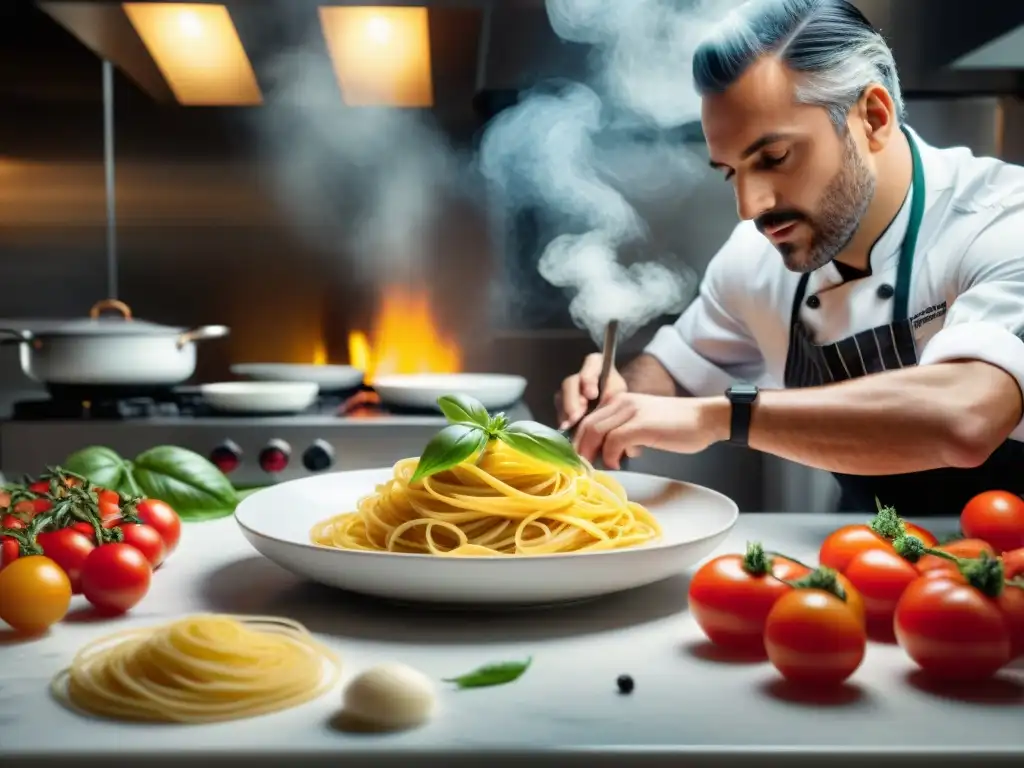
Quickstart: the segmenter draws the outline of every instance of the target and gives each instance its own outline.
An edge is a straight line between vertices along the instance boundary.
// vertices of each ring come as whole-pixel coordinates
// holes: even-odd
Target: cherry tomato
[[[39,534],[36,541],[42,548],[44,554],[59,565],[67,574],[71,584],[73,594],[81,594],[81,572],[85,561],[95,547],[91,539],[80,532],[71,528],[66,528],[58,530]]]
[[[1005,552],[1000,556],[1003,562],[1005,578],[1010,579],[1018,577],[1024,577],[1024,548],[1020,548]]]
[[[15,560],[0,572],[0,618],[16,630],[34,634],[44,631],[65,616],[70,605],[72,593],[71,584],[66,573],[52,560],[43,556],[30,556]]]
[[[949,680],[970,681],[989,677],[1010,661],[1012,646],[1008,621],[997,601],[988,597],[965,581],[958,573],[945,578],[938,576],[918,579],[905,590],[896,608],[894,626],[897,642],[928,675]]]
[[[1024,655],[1024,588],[1007,584],[997,599],[997,603],[1004,614],[1010,634],[1011,648],[1011,660]]]
[[[872,531],[866,524],[855,524],[841,527],[826,537],[819,551],[819,558],[820,564],[840,572],[844,572],[855,555],[868,549],[885,550],[891,549],[890,543],[885,539]]]
[[[800,684],[837,685],[849,678],[862,663],[866,650],[867,637],[863,621],[848,604],[829,592],[816,589],[793,589],[777,600],[767,617],[764,639],[765,646],[770,661],[786,679]]]
[[[987,542],[977,539],[962,539],[934,548],[962,558],[973,559],[985,554],[995,557],[995,551]],[[957,571],[957,566],[954,562],[935,555],[926,555],[916,562],[917,570],[922,573],[934,570]]]
[[[792,580],[807,574],[809,569],[784,558],[773,558],[772,575],[752,575],[744,569],[744,555],[731,554],[718,557],[708,562],[698,570],[691,581],[689,589],[689,607],[697,623],[711,642],[729,649],[755,654],[764,654],[764,623],[775,601],[793,588],[779,579]]]
[[[928,530],[915,524],[905,521],[905,528],[907,535],[912,535],[921,540],[925,546],[930,548],[938,545],[938,540],[936,536]]]
[[[859,620],[861,624],[866,626],[866,619],[867,615],[865,603],[863,597],[859,591],[844,574],[837,573],[837,580],[844,591],[846,605]]]
[[[121,518],[121,509],[117,501],[102,500],[98,502],[100,518],[104,523],[109,520]]]
[[[164,541],[154,528],[146,524],[134,523],[123,523],[119,526],[123,534],[123,541],[139,550],[146,558],[154,570],[163,562],[166,552]]]
[[[177,548],[181,533],[181,524],[180,519],[172,507],[163,501],[152,499],[145,499],[137,505],[137,514],[142,522],[154,528],[163,540],[166,548],[166,556],[169,556]]]
[[[882,630],[891,631],[895,609],[904,590],[921,575],[916,567],[894,551],[870,549],[859,553],[851,560],[844,575],[860,594],[863,599],[867,621],[872,628]]]
[[[98,503],[103,504],[102,503],[119,505],[120,503],[118,492],[101,488],[94,488]]]
[[[1009,492],[995,490],[979,494],[969,501],[962,511],[960,521],[961,529],[966,537],[980,539],[989,543],[998,553],[1024,547],[1024,499]]]
[[[50,487],[50,482],[47,480],[41,480],[31,483],[27,488],[34,493],[41,494],[45,494],[49,493]]]
[[[0,521],[0,525],[5,528],[12,529],[24,529],[26,526],[22,520],[14,515],[9,514],[3,516],[2,521]]]
[[[82,570],[81,584],[83,593],[88,601],[101,611],[109,613],[123,613],[135,606],[147,594],[152,574],[151,566],[142,553],[131,545],[123,543],[114,543],[96,547],[86,560]]]
[[[93,527],[89,524],[85,522],[76,522],[71,525],[70,528],[84,535],[95,545],[95,535]]]
[[[4,537],[0,542],[0,571],[11,563],[18,559],[20,555],[20,546],[16,539],[9,537]]]

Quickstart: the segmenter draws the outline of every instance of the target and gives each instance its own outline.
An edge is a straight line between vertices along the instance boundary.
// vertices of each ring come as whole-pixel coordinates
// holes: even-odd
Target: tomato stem
[[[815,589],[828,592],[845,602],[846,598],[846,591],[838,580],[838,573],[833,569],[823,566],[814,570],[810,573],[798,579],[784,582],[797,589]]]
[[[960,571],[971,585],[988,596],[994,598],[999,596],[1003,590],[1005,573],[1001,559],[990,557],[987,553],[982,553],[981,557],[974,559],[962,559],[959,565]]]
[[[769,575],[772,570],[772,562],[760,542],[748,542],[742,565],[744,571],[753,576]]]
[[[810,571],[814,571],[814,568],[799,560],[788,555],[774,551],[768,551],[767,554],[774,558],[778,557],[789,561]]]
[[[877,497],[875,498],[877,511],[875,517],[867,524],[872,531],[886,539],[893,540],[906,535],[906,526],[893,507],[883,506]]]

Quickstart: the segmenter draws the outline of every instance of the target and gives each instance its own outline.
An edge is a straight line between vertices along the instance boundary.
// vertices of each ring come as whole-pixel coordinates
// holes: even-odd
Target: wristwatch
[[[758,398],[759,390],[757,386],[746,384],[741,384],[733,386],[726,390],[725,395],[731,404],[730,437],[728,442],[738,445],[747,446],[748,444],[753,405]]]

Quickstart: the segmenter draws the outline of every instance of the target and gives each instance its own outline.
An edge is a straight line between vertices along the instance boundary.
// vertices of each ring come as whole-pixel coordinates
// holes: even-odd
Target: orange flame
[[[371,383],[378,375],[425,373],[453,373],[461,371],[462,363],[461,351],[455,341],[445,336],[438,327],[430,307],[429,294],[425,291],[414,291],[401,285],[386,288],[373,323],[372,335],[357,330],[350,333],[348,339],[350,364],[364,371],[366,383]]]
[[[316,342],[313,352],[313,364],[319,366],[327,364],[328,358],[326,346],[322,339]]]

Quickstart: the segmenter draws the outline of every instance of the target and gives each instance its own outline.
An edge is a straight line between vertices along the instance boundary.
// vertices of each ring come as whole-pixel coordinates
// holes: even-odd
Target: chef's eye
[[[787,151],[779,155],[762,154],[758,165],[764,170],[772,169],[780,166],[789,157],[789,152]]]

